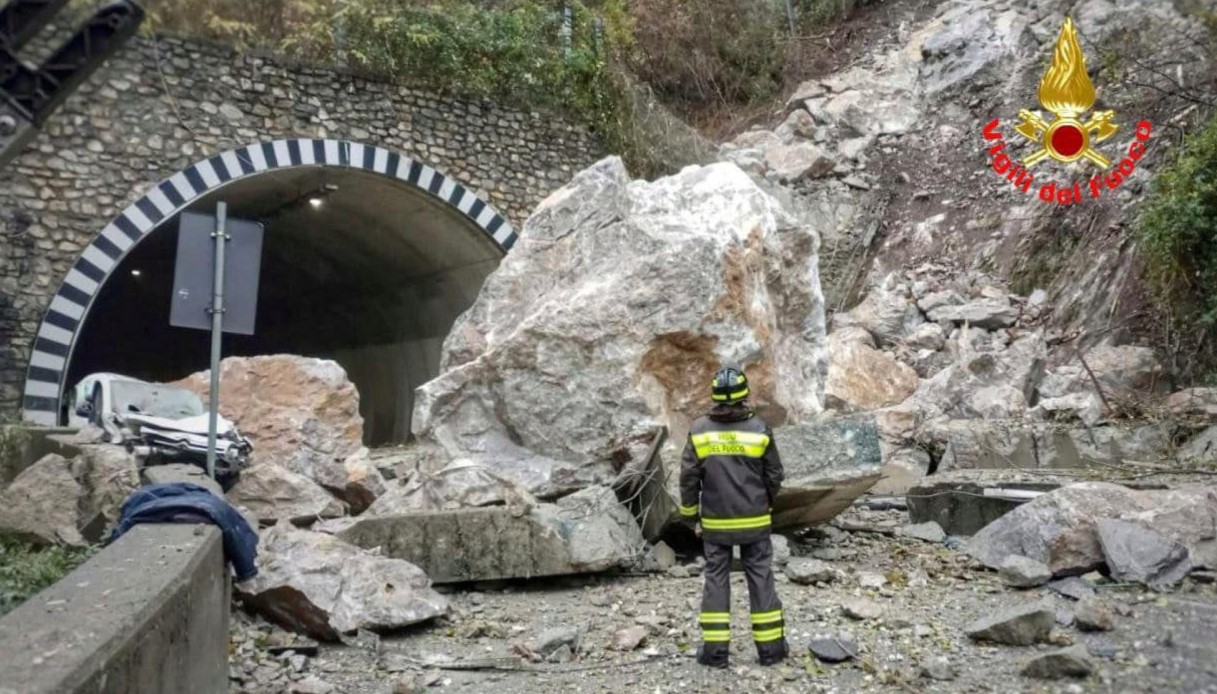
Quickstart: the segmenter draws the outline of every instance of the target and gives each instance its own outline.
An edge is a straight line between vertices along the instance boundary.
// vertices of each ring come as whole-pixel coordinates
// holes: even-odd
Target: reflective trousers
[[[781,602],[777,596],[772,564],[773,552],[771,539],[767,536],[749,543],[740,545],[740,553],[749,591],[751,631],[759,656],[784,654],[786,650],[784,620]],[[708,655],[726,657],[731,637],[730,612],[730,571],[733,555],[732,546],[706,541],[704,545],[706,564],[704,570],[704,590],[699,620],[703,636],[703,648]]]

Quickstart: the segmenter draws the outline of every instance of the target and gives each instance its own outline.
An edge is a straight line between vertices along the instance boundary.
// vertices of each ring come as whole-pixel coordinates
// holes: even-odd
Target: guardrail
[[[210,694],[228,691],[228,663],[230,587],[218,528],[209,525],[139,525],[50,588],[44,590],[0,620],[0,694],[181,694]]]

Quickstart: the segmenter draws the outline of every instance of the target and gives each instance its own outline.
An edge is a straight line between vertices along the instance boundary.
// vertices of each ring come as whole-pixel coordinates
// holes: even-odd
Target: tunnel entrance
[[[88,374],[105,371],[156,381],[172,381],[208,367],[209,339],[207,332],[170,327],[169,316],[179,215],[184,209],[212,214],[219,199],[228,203],[230,216],[263,222],[266,230],[255,336],[224,335],[223,356],[290,354],[333,359],[343,366],[359,391],[367,445],[404,441],[408,437],[415,388],[438,374],[441,345],[457,317],[471,305],[487,275],[495,269],[509,244],[501,243],[503,221],[482,201],[454,200],[472,196],[451,181],[410,181],[419,166],[402,158],[395,175],[349,166],[299,165],[252,173],[195,196],[152,225],[112,265],[73,325],[62,320],[65,298],[82,303],[70,274],[43,325],[60,330],[72,327],[70,347],[63,359],[59,395]],[[53,375],[38,372],[47,354],[31,360],[31,379]],[[66,412],[66,400],[56,394],[60,421]],[[54,330],[43,330],[39,338],[60,337]],[[32,405],[44,404],[27,396],[27,420]]]

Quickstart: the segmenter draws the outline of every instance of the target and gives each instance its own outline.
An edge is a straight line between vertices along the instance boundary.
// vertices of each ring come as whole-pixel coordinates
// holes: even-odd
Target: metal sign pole
[[[217,207],[216,228],[212,236],[214,240],[214,264],[213,297],[211,311],[211,322],[210,399],[207,460],[207,475],[215,480],[215,466],[217,437],[220,377],[221,341],[223,330],[223,316],[225,243],[228,239],[226,227],[227,207],[225,202],[218,202]]]

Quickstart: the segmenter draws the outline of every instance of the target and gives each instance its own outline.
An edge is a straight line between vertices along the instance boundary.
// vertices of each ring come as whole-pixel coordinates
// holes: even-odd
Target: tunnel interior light
[[[132,271],[131,269],[131,276],[137,278],[138,278],[142,275],[141,270],[137,269],[133,269]]]
[[[314,209],[320,209],[324,204],[324,198],[319,195],[313,195],[308,200],[309,205]]]

